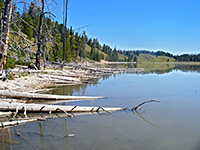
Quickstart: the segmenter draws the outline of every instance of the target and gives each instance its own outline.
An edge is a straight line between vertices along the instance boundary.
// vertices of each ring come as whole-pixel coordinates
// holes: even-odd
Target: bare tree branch
[[[162,102],[158,100],[148,100],[150,101],[145,101],[136,106],[131,109],[132,110],[137,110],[137,108],[138,108],[144,104],[146,103],[155,102]]]

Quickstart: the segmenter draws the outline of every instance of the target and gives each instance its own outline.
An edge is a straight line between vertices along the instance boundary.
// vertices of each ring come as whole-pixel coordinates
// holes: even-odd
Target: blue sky
[[[200,0],[69,0],[68,17],[68,27],[72,26],[76,28],[87,25],[91,26],[84,29],[89,37],[98,38],[101,44],[107,44],[114,48],[126,50],[144,49],[156,51],[161,50],[173,53],[174,54],[180,54],[185,53],[196,54],[200,53]],[[61,24],[62,20],[62,0],[57,1],[59,5],[56,12],[57,19]]]

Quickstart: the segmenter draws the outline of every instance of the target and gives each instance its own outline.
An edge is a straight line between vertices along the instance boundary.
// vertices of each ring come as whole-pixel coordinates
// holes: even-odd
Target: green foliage
[[[176,56],[175,57],[176,61],[188,61],[199,62],[200,60],[200,54],[196,55],[182,54],[184,55]]]
[[[23,65],[27,66],[31,64],[31,62],[24,62],[24,61],[20,59],[21,60],[16,61],[16,64],[19,65]]]
[[[70,51],[72,60],[75,61],[77,57],[76,46],[76,42],[73,30],[72,31],[72,26],[70,29]]]
[[[36,8],[38,7],[34,4],[36,3],[31,2],[30,9],[29,7],[28,13],[28,17],[29,15],[32,19],[32,26],[36,29],[38,29],[39,25],[39,8]],[[37,30],[33,30],[33,37],[36,38],[37,36]]]
[[[137,59],[137,55],[136,57],[135,55],[133,61],[135,62],[139,61]]]
[[[2,19],[4,12],[5,3],[4,0],[0,0],[0,16],[1,14],[0,18],[1,16],[0,20],[2,20]],[[0,24],[0,34],[1,32],[1,22]]]
[[[14,68],[16,64],[15,60],[11,58],[7,58],[6,61],[6,68],[9,69],[13,69]]]
[[[90,37],[87,44],[91,47],[92,47],[92,39]]]
[[[96,51],[93,45],[90,52],[90,59],[97,61],[98,61],[102,60],[100,59],[100,55],[97,49]]]
[[[66,43],[65,47],[66,45],[65,50],[66,52],[65,59],[67,62],[71,62],[72,58],[72,53],[70,47],[71,49],[70,44],[70,38],[69,31],[67,31],[66,38]]]
[[[0,0],[0,7],[1,11],[3,8],[4,10],[5,2],[4,0]]]
[[[30,25],[33,26],[33,21],[30,15],[28,14],[23,14],[23,19],[28,23],[22,22],[22,31],[27,35],[29,40],[31,40],[33,36],[33,30],[30,26]]]

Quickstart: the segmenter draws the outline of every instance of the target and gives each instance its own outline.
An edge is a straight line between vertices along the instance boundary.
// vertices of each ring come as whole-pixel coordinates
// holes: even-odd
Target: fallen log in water
[[[16,111],[33,112],[67,112],[71,112],[69,113],[76,112],[101,112],[106,111],[104,112],[113,111],[124,110],[124,108],[120,108],[106,107],[99,107],[81,106],[64,106],[56,105],[38,104],[34,104],[20,103],[12,102],[14,103],[4,102],[0,102],[0,110],[3,111]]]
[[[100,99],[105,97],[97,97],[81,96],[72,96],[56,95],[44,94],[40,94],[24,92],[20,92],[5,90],[0,90],[0,97],[12,98],[21,99],[32,99],[32,100],[36,99],[40,100],[38,99],[47,100],[79,100],[96,99]]]

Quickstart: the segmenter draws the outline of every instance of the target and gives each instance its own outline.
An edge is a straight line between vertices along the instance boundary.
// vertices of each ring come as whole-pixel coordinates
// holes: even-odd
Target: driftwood
[[[0,102],[0,110],[3,111],[16,111],[38,112],[70,112],[68,113],[77,112],[106,112],[113,111],[124,110],[124,108],[120,108],[106,107],[98,107],[80,106],[65,106],[55,105],[39,104],[15,103],[16,102],[11,103],[7,102]]]
[[[43,75],[45,74],[39,76],[42,78],[50,78],[62,80],[71,81],[80,82],[80,80],[70,77],[66,77],[51,75]]]
[[[45,100],[83,100],[92,99],[96,99],[105,98],[103,97],[97,97],[81,96],[66,96],[58,95],[42,94],[37,94],[25,92],[20,92],[5,90],[0,90],[0,97],[13,98],[19,99],[23,99],[42,100],[40,99]]]
[[[155,102],[161,102],[158,100],[148,100],[150,101],[145,101],[139,104],[131,109],[133,111],[134,110],[138,110],[136,109],[141,107],[140,106],[146,103]]]
[[[11,112],[0,112],[0,118],[7,117],[11,115],[13,113]]]

